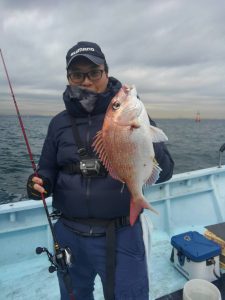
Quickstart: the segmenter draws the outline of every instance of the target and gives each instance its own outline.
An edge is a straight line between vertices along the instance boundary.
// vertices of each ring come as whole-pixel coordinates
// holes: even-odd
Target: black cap
[[[76,57],[81,56],[85,57],[92,61],[93,63],[98,65],[106,63],[105,62],[105,57],[101,50],[101,48],[95,43],[84,41],[80,41],[67,52],[66,58],[67,70],[71,63]]]

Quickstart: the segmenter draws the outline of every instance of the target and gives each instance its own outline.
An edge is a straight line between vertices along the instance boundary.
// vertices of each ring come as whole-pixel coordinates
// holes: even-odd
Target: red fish
[[[150,125],[148,115],[142,102],[137,97],[137,93],[134,86],[130,87],[124,85],[112,100],[107,110],[103,125],[102,130],[97,133],[94,141],[93,146],[99,157],[113,178],[125,183],[131,194],[130,211],[130,223],[132,226],[143,208],[149,209],[157,213],[153,208],[146,200],[143,194],[142,189],[145,184],[152,184],[156,182],[159,176],[161,170],[155,159],[155,155],[153,146],[153,142],[160,142],[168,140],[164,132],[160,129]]]

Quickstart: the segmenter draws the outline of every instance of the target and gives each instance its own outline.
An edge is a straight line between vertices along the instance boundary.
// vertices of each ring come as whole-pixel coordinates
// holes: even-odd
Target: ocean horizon
[[[219,150],[222,144],[225,143],[225,119],[204,119],[199,122],[195,122],[195,120],[186,118],[184,119],[159,119],[155,118],[154,120],[159,128],[163,130],[168,137],[168,141],[166,144],[175,162],[174,174],[182,173],[215,166],[218,165],[219,157]],[[0,203],[6,203],[19,201],[27,198],[26,193],[26,182],[28,177],[32,172],[31,165],[18,119],[16,115],[0,115]],[[48,125],[53,116],[25,115],[22,118],[33,156],[36,163],[38,162],[43,144],[47,131]],[[225,162],[225,157],[223,157],[222,162]]]

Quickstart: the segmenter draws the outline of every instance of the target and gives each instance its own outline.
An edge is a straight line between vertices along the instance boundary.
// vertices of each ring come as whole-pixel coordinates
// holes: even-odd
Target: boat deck
[[[34,253],[34,258],[27,260],[1,266],[0,277],[0,286],[1,294],[0,299],[21,300],[28,300],[32,299],[37,300],[54,300],[59,299],[59,291],[56,273],[50,274],[48,270],[49,263],[46,255],[44,254],[37,256]],[[171,249],[168,235],[167,237],[162,234],[157,234],[155,238],[155,242],[152,248],[152,261],[150,266],[151,282],[151,300],[161,296],[171,291],[171,292],[181,288],[186,280],[183,276],[178,273],[170,264],[169,260]],[[100,300],[104,300],[99,277],[96,281],[95,299]],[[171,286],[171,282],[174,282],[174,287]]]
[[[1,266],[0,277],[0,284],[1,294],[0,299],[19,300],[44,300],[55,300],[60,299],[59,295],[59,291],[56,273],[50,274],[48,271],[49,262],[45,254],[36,256],[34,248],[34,254],[33,258],[11,263]],[[187,280],[174,268],[170,262],[170,257],[172,248],[170,242],[170,238],[167,233],[154,230],[152,234],[152,245],[151,260],[149,265],[150,279],[150,299],[153,300],[178,290],[181,289]],[[95,299],[98,300],[104,300],[100,280],[97,276],[96,280]],[[198,230],[199,232],[205,230],[203,228],[188,228],[191,230]],[[187,228],[184,229],[180,228],[180,232],[184,232]]]
[[[202,234],[205,230],[204,226],[225,222],[225,165],[220,168],[212,168],[174,175],[170,181],[152,186],[144,192],[146,197],[158,212],[159,216],[149,212],[145,212],[152,222],[154,227],[151,236],[151,257],[149,265],[150,279],[150,299],[154,300],[183,288],[186,280],[171,264],[170,259],[172,248],[170,240],[173,235],[189,231],[197,231]],[[60,299],[56,273],[50,274],[48,270],[49,264],[46,254],[36,255],[35,250],[38,245],[52,250],[52,238],[41,201],[28,200],[14,203],[0,205],[0,247],[1,251],[0,260],[0,299],[8,300],[55,300]],[[95,300],[104,300],[100,280],[96,278]],[[49,197],[47,203],[51,211],[51,201]]]

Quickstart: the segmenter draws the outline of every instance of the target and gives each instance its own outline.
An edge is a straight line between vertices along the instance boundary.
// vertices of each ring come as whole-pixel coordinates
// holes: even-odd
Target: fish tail
[[[130,222],[131,226],[133,226],[136,220],[140,213],[141,213],[142,209],[148,209],[152,211],[157,214],[159,214],[146,200],[144,197],[142,197],[138,199],[131,199],[130,206]]]

